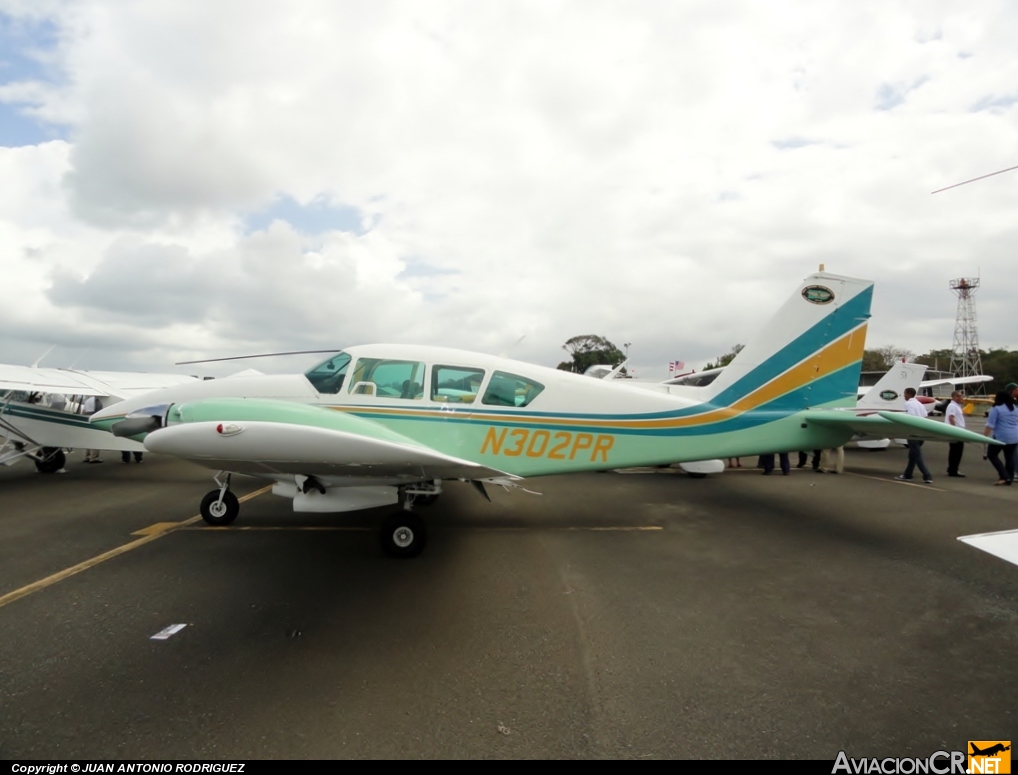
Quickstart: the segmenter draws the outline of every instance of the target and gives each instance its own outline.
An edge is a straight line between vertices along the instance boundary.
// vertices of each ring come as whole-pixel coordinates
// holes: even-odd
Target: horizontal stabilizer
[[[920,418],[901,412],[892,412],[882,411],[875,414],[859,415],[850,411],[827,410],[805,412],[805,417],[808,422],[824,426],[852,430],[854,434],[876,438],[886,438],[890,437],[937,441],[999,444],[1001,443],[976,433],[927,418]]]

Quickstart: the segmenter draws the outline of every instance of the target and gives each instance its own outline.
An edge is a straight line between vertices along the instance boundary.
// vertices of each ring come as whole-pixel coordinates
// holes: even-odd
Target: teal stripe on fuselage
[[[3,408],[2,414],[44,422],[88,428],[89,422],[87,417],[54,410],[11,404]]]
[[[820,350],[851,332],[868,319],[872,296],[872,285],[826,316],[812,327],[707,403],[677,409],[635,414],[631,413],[611,414],[546,412],[508,408],[508,412],[521,415],[518,423],[499,420],[491,420],[500,425],[524,424],[529,426],[540,418],[601,421],[606,420],[653,420],[695,416],[730,404],[758,389]],[[840,380],[821,379],[812,381],[802,389],[810,390],[806,397],[797,390],[789,394],[801,396],[803,403],[794,410],[823,405],[838,401],[848,396],[855,397],[858,389],[858,372],[853,364],[832,374],[841,374]],[[479,408],[465,409],[444,409],[442,418],[418,417],[400,419],[440,420],[455,422],[465,422],[470,420],[454,416],[462,413],[476,419],[507,414],[507,408]],[[389,414],[371,414],[370,409],[362,412],[359,407],[355,411],[360,415],[384,420]]]
[[[460,424],[476,424],[512,428],[517,427],[538,430],[603,433],[632,436],[663,436],[680,437],[719,434],[755,427],[778,420],[805,409],[819,407],[854,406],[856,401],[856,388],[846,392],[842,387],[853,382],[857,386],[860,362],[856,362],[741,414],[701,425],[670,428],[624,428],[608,427],[595,421],[597,416],[586,415],[581,418],[593,420],[590,425],[578,424],[566,426],[546,421],[553,419],[577,419],[576,415],[543,413],[539,416],[529,415],[510,420],[501,418],[507,414],[504,410],[498,418],[481,414],[444,412],[439,416],[424,416],[408,414],[378,413],[370,411],[351,410],[357,416],[377,421],[384,425],[394,422],[446,422]],[[663,419],[655,415],[629,415],[625,419]],[[837,396],[826,401],[813,401],[813,395]],[[722,408],[708,403],[706,411]],[[615,418],[605,415],[599,419],[610,420]]]

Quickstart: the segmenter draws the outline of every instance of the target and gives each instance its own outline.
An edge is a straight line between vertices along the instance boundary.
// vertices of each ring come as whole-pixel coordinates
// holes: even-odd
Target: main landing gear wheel
[[[64,467],[67,458],[61,448],[46,447],[41,450],[39,455],[35,462],[36,467],[39,472],[48,474],[57,472]]]
[[[439,496],[438,494],[429,494],[431,495],[415,496],[414,501],[414,505],[429,506],[434,504],[437,500]]]
[[[221,501],[220,498],[221,490],[217,489],[211,491],[204,496],[200,506],[200,512],[203,519],[207,524],[214,526],[223,526],[231,524],[239,514],[239,502],[236,496],[230,491],[223,492]]]
[[[385,552],[393,557],[406,558],[414,557],[420,554],[426,543],[426,527],[423,520],[411,512],[403,510],[387,518],[382,526],[380,534],[382,546]]]

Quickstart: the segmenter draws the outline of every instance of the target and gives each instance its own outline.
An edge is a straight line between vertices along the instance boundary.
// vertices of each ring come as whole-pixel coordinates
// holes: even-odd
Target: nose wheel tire
[[[414,557],[420,554],[426,543],[426,527],[423,519],[408,511],[401,511],[386,519],[381,528],[380,536],[383,549],[390,556],[402,558]]]
[[[230,491],[226,491],[223,495],[222,501],[220,503],[220,489],[210,491],[204,497],[200,506],[200,512],[203,519],[207,524],[214,526],[223,526],[231,524],[239,514],[239,502],[236,496]]]
[[[42,473],[55,473],[64,467],[67,458],[61,448],[46,447],[41,450],[39,456],[35,462],[37,470]]]

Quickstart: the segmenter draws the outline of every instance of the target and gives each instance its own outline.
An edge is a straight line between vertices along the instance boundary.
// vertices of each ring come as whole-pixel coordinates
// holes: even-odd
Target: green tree
[[[1018,381],[1018,351],[1012,351],[1002,348],[998,348],[987,351],[980,350],[980,359],[982,366],[982,372],[993,377],[991,381],[984,383],[986,394],[991,396],[1003,389],[1009,383]],[[950,367],[952,361],[953,351],[949,349],[937,349],[917,357],[916,362],[925,364],[931,368],[947,371]],[[965,388],[965,393],[974,393],[976,386],[970,385]]]
[[[704,370],[719,368],[726,366],[743,350],[745,346],[741,344],[736,344],[726,355],[719,356],[716,363],[711,362],[705,365]]]
[[[987,395],[993,395],[997,392],[1003,390],[1008,383],[1018,383],[1018,351],[1011,351],[1003,349],[997,349],[988,351],[979,351],[984,374],[993,376],[993,380],[985,383]]]
[[[915,359],[914,353],[906,349],[891,345],[869,350],[864,350],[862,365],[862,371],[887,371],[894,363],[899,362],[903,359],[910,361]]]
[[[571,360],[558,364],[557,369],[583,374],[591,365],[604,364],[616,366],[623,361],[625,356],[615,345],[604,337],[593,335],[581,335],[570,338],[562,347],[571,355]]]
[[[950,367],[953,354],[952,350],[948,349],[937,349],[926,353],[915,358],[915,362],[924,364],[933,369],[947,371]]]

